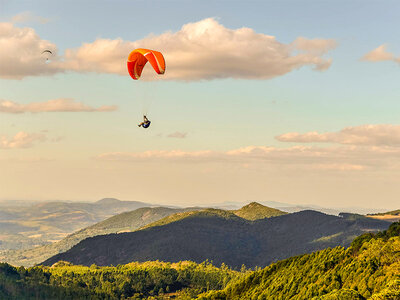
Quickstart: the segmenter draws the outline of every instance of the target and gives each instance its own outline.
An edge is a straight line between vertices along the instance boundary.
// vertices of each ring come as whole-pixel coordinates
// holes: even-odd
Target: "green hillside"
[[[255,220],[266,218],[279,216],[283,215],[287,213],[280,210],[268,207],[260,204],[256,202],[252,202],[238,210],[233,211],[233,213],[240,217],[245,219],[254,221]]]
[[[200,297],[199,299],[319,299],[341,299],[345,300],[362,299],[400,299],[400,223],[394,223],[388,230],[380,234],[366,234],[354,240],[352,246],[348,249],[341,247],[327,249],[310,254],[290,258],[271,265],[261,270],[254,272],[231,284],[221,291],[213,291]]]
[[[185,261],[174,264],[158,262],[134,263],[112,267],[98,267],[94,265],[90,267],[76,266],[61,262],[54,266],[50,267],[15,268],[7,264],[0,264],[0,299],[99,299],[170,299],[170,297],[182,299],[191,299],[203,292],[213,289],[222,289],[233,279],[239,277],[240,273],[231,270],[225,266],[218,268],[209,263],[196,264],[192,262]]]
[[[283,215],[288,213],[276,209],[265,206],[255,202],[253,202],[237,210],[226,210],[210,208],[195,210],[197,211],[190,211],[178,213],[168,216],[153,223],[147,225],[141,228],[142,229],[158,226],[162,226],[174,222],[190,217],[209,217],[213,216],[222,218],[226,220],[240,220],[240,218],[250,221],[254,221],[260,219]]]
[[[202,209],[195,211],[191,211],[176,213],[142,227],[139,229],[145,229],[153,227],[162,226],[179,221],[184,219],[198,217],[218,217],[227,220],[231,219],[235,220],[239,220],[241,219],[232,212],[220,209],[206,208],[208,209]]]
[[[19,250],[14,250],[4,251],[0,256],[0,260],[15,265],[31,266],[41,262],[56,254],[66,251],[81,241],[89,237],[105,234],[133,231],[147,224],[155,221],[177,212],[183,211],[186,209],[175,209],[163,207],[146,208],[140,208],[133,211],[122,213],[80,230],[68,236],[60,241],[31,249]]]

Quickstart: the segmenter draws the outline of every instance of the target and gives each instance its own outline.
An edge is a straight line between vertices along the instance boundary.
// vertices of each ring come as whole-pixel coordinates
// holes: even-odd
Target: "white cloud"
[[[166,137],[173,138],[178,138],[183,139],[187,137],[187,133],[179,132],[175,132],[170,134]]]
[[[351,127],[347,127],[337,132],[320,133],[316,132],[308,132],[303,134],[295,132],[283,134],[276,137],[277,140],[284,142],[309,143],[335,143],[342,144],[361,145],[384,146],[393,146],[397,147],[400,146],[400,125],[378,124],[380,125],[364,125]]]
[[[0,136],[0,149],[6,149],[27,148],[32,147],[35,143],[42,142],[46,141],[46,135],[42,133],[38,134],[39,133],[34,133],[18,132],[15,136],[11,138],[7,138],[6,136]]]
[[[46,60],[42,54],[42,50],[49,49],[54,53],[53,59],[57,59],[57,50],[56,45],[48,41],[41,39],[32,28],[21,28],[15,27],[13,23],[0,23],[0,78],[9,79],[21,79],[27,76],[47,75],[62,71],[51,64],[46,64]]]
[[[283,148],[260,146],[250,146],[223,152],[213,151],[178,151],[180,150],[166,151],[122,152],[102,153],[95,158],[101,161],[143,162],[200,163],[226,163],[247,166],[281,169],[281,168],[332,171],[360,171],[377,169],[382,168],[389,168],[395,165],[393,161],[397,161],[400,157],[400,148],[384,147],[379,148],[368,146],[313,147],[295,146],[287,148]],[[396,165],[400,169],[400,163]]]
[[[135,41],[125,41],[121,39],[99,39],[91,43],[86,43],[77,49],[68,49],[65,53],[65,61],[56,63],[58,67],[79,72],[87,72],[110,73],[126,75],[126,58],[133,49],[140,47],[159,50],[164,54],[167,65],[167,72],[163,75],[165,79],[182,80],[194,80],[224,78],[267,79],[282,75],[304,66],[311,66],[318,70],[326,70],[330,65],[332,60],[321,57],[329,50],[334,48],[336,44],[333,40],[318,39],[310,40],[303,37],[298,38],[291,44],[285,44],[278,42],[274,36],[257,33],[251,28],[229,29],[220,24],[215,19],[209,18],[198,22],[185,24],[178,32],[168,32],[158,35],[151,35],[141,40]]]
[[[369,52],[362,57],[361,60],[372,62],[388,61],[392,61],[399,62],[399,58],[396,58],[393,53],[388,52],[387,50],[387,46],[388,45],[385,44],[381,45],[375,49]]]
[[[27,104],[20,104],[12,101],[4,100],[0,100],[0,112],[7,113],[22,113],[29,112],[33,113],[46,112],[104,112],[115,111],[118,107],[114,105],[110,106],[101,106],[97,108],[91,107],[79,102],[74,101],[73,99],[65,98],[61,98],[59,99],[50,100],[43,102],[34,102]]]

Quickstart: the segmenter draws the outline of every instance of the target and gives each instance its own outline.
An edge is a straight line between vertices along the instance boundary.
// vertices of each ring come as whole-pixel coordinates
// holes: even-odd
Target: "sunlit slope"
[[[399,210],[395,210],[382,213],[370,214],[367,215],[368,217],[387,221],[396,222],[400,220],[400,208]]]
[[[232,212],[220,209],[206,208],[207,209],[202,209],[195,211],[191,211],[176,213],[142,227],[141,230],[153,227],[168,225],[168,224],[180,221],[185,219],[198,217],[201,218],[211,217],[215,217],[227,220],[236,220],[238,221],[243,220]]]
[[[213,291],[199,298],[202,299],[316,299],[341,299],[345,300],[362,299],[400,299],[400,236],[400,224],[391,225],[389,233],[367,238],[363,237],[355,240],[352,247],[346,250],[342,247],[338,247],[287,259],[274,264],[259,271],[254,272],[231,284],[221,291]]]
[[[199,209],[196,211],[190,211],[178,213],[169,216],[153,223],[147,225],[140,229],[143,229],[156,226],[160,226],[164,225],[184,219],[190,217],[203,216],[213,216],[220,217],[224,219],[228,219],[237,220],[244,219],[250,221],[283,215],[288,213],[276,209],[265,206],[255,202],[253,202],[237,210],[228,210],[208,208],[203,209]]]
[[[30,266],[41,262],[56,254],[66,251],[81,241],[89,237],[105,234],[123,232],[133,231],[147,224],[155,221],[177,212],[184,211],[184,209],[175,209],[163,207],[146,208],[140,208],[133,211],[123,213],[109,218],[103,221],[80,230],[68,236],[60,241],[47,245],[25,250],[8,251],[0,255],[0,259],[14,265],[19,265]]]
[[[265,206],[260,204],[256,202],[252,202],[238,210],[233,211],[234,214],[242,218],[249,220],[256,220],[266,218],[280,216],[288,213],[280,210]]]
[[[359,216],[345,215],[340,217],[328,215],[313,211],[307,211],[251,221],[238,217],[234,213],[221,210],[208,209],[202,211],[171,215],[166,223],[164,218],[149,227],[135,232],[97,236],[84,240],[66,252],[57,255],[45,261],[46,266],[61,260],[69,261],[75,264],[90,265],[94,263],[98,265],[114,265],[128,263],[132,261],[160,260],[174,262],[182,260],[191,260],[197,262],[201,262],[208,259],[217,264],[225,263],[230,266],[239,268],[243,264],[249,267],[260,266],[265,266],[274,261],[292,256],[339,245],[348,246],[354,237],[366,231],[374,231],[386,229],[391,223]]]
[[[0,299],[16,299],[20,300],[29,299],[143,299],[192,299],[201,293],[213,289],[223,289],[227,283],[239,277],[240,273],[229,269],[224,266],[219,268],[208,263],[196,264],[192,262],[183,261],[175,264],[159,262],[132,263],[115,267],[101,267],[93,266],[89,267],[75,266],[61,262],[51,267],[37,267],[26,269],[13,267],[7,264],[0,264]]]
[[[400,215],[400,209],[396,210],[395,210],[382,213],[370,214],[368,214],[372,216],[379,215]]]

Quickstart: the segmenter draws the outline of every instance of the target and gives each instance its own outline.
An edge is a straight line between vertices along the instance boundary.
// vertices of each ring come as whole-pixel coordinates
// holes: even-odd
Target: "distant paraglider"
[[[47,50],[47,49],[43,51],[42,52],[41,54],[45,56],[47,62],[49,59],[53,54],[54,53],[50,50]]]
[[[139,48],[134,50],[130,53],[128,57],[127,64],[128,71],[133,80],[138,80],[141,76],[142,72],[147,62],[150,62],[155,72],[160,75],[165,73],[166,66],[164,58],[161,52],[156,51],[142,48]],[[151,123],[145,115],[143,117],[144,120],[138,125],[139,127],[148,128]]]

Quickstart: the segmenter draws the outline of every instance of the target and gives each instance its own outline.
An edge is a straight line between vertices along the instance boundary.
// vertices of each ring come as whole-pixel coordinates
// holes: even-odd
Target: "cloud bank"
[[[74,101],[74,99],[64,98],[50,100],[43,102],[34,102],[27,104],[20,104],[12,101],[4,100],[0,100],[0,112],[7,113],[15,113],[13,114],[30,112],[32,113],[47,112],[106,112],[115,111],[118,107],[114,105],[110,106],[101,106],[97,108],[91,107],[79,102]]]
[[[364,125],[351,127],[347,127],[337,132],[320,133],[316,132],[299,133],[295,132],[283,134],[276,137],[276,139],[282,142],[309,143],[333,143],[355,145],[387,146],[392,146],[396,147],[400,146],[400,125],[378,124],[380,125]]]
[[[317,39],[311,40],[301,37],[297,39],[291,44],[284,44],[277,41],[275,37],[263,34],[257,33],[251,28],[229,29],[220,24],[215,19],[209,18],[198,22],[185,24],[178,32],[167,32],[160,35],[151,35],[141,40],[132,42],[119,39],[99,39],[92,43],[86,43],[77,49],[70,49],[66,51],[63,68],[83,72],[112,73],[126,75],[126,67],[125,63],[128,52],[140,47],[159,50],[164,53],[167,64],[165,79],[186,80],[194,80],[222,78],[267,79],[282,75],[299,68],[308,65],[313,67],[317,70],[326,70],[330,65],[332,60],[321,57],[336,46],[336,42],[332,40]],[[295,50],[298,54],[292,54]]]
[[[159,163],[163,162],[168,163],[205,163],[232,164],[249,167],[258,168],[266,168],[272,170],[304,170],[341,171],[345,172],[352,171],[375,171],[385,169],[395,169],[400,170],[400,147],[394,147],[384,146],[380,147],[370,146],[359,146],[346,145],[342,146],[321,147],[309,146],[296,146],[285,148],[261,146],[251,146],[225,151],[181,151],[177,150],[167,151],[123,152],[104,153],[95,157],[96,160],[108,162],[124,162],[145,163],[150,162]]]
[[[63,57],[54,56],[51,63],[47,64],[40,53],[45,49],[50,49],[56,53],[56,46],[48,41],[41,39],[32,28],[16,28],[13,23],[0,23],[0,78],[19,79],[28,76],[48,75],[67,71],[104,73],[117,74],[127,76],[126,61],[128,54],[134,49],[139,47],[159,50],[164,54],[167,64],[167,70],[162,79],[186,81],[223,78],[258,79],[268,79],[283,75],[305,66],[310,66],[316,70],[322,71],[328,69],[332,60],[324,57],[327,52],[336,47],[336,42],[331,39],[309,39],[300,36],[293,43],[285,44],[278,41],[272,36],[256,32],[250,28],[229,29],[225,27],[212,17],[198,22],[185,24],[178,32],[168,32],[158,35],[150,35],[140,40],[134,41],[126,41],[122,39],[98,39],[91,43],[84,43],[81,47],[73,49],[66,49]],[[144,73],[144,79],[154,77],[152,71],[148,66]]]
[[[128,162],[205,163],[229,163],[248,167],[263,168],[274,170],[289,169],[351,172],[356,171],[374,171],[384,169],[400,170],[400,125],[365,125],[345,128],[338,132],[323,133],[311,132],[303,134],[295,133],[289,133],[278,136],[277,139],[284,142],[311,143],[330,143],[339,144],[324,147],[299,145],[288,147],[249,146],[227,151],[184,151],[178,150],[166,151],[120,152],[103,153],[95,157],[98,161],[119,162],[117,161]]]

